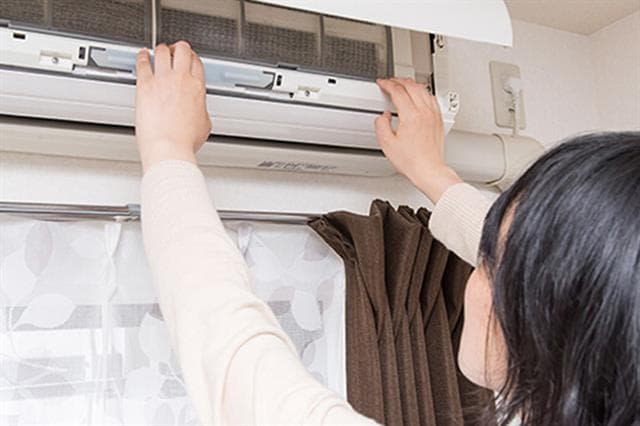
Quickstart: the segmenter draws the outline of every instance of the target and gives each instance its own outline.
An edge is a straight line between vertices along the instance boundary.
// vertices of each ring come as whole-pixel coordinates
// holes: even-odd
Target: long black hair
[[[640,425],[640,132],[584,134],[558,146],[542,157],[496,201],[485,220],[480,249],[481,267],[485,268],[492,284],[493,314],[504,335],[508,358],[507,377],[496,401],[499,424],[506,424],[519,417],[524,425]]]

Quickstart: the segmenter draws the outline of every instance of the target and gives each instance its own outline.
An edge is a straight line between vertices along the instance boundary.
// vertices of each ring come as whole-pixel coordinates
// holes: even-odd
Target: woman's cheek
[[[465,376],[472,382],[480,386],[494,390],[498,390],[502,385],[506,376],[506,351],[501,331],[497,322],[492,319],[492,305],[491,284],[481,267],[473,272],[468,281],[465,293],[464,318],[464,324],[458,356],[459,367]]]

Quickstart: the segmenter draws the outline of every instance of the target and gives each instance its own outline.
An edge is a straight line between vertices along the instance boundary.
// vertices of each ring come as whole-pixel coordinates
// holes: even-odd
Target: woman
[[[398,129],[392,130],[389,113],[375,121],[379,141],[389,160],[435,203],[430,226],[434,235],[473,265],[480,245],[480,262],[466,289],[465,324],[459,356],[460,367],[470,380],[499,392],[498,417],[503,424],[520,415],[525,424],[629,425],[640,421],[640,134],[634,133],[584,136],[545,155],[494,204],[484,221],[489,205],[473,188],[465,184],[443,163],[443,125],[435,99],[420,86],[408,80],[379,81],[396,106],[400,117]],[[355,413],[347,403],[315,381],[300,364],[295,349],[267,306],[251,292],[247,270],[241,255],[227,236],[207,192],[204,179],[196,165],[195,154],[209,134],[211,124],[206,111],[203,66],[186,42],[157,46],[153,71],[147,50],[139,53],[136,134],[145,175],[142,184],[143,233],[161,307],[194,405],[202,424],[368,424],[373,422]]]

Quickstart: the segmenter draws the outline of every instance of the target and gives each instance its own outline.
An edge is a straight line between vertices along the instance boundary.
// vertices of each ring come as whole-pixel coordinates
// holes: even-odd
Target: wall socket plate
[[[497,126],[507,128],[513,128],[513,113],[509,110],[511,102],[511,96],[504,88],[505,82],[511,77],[520,79],[520,68],[516,65],[502,62],[492,61],[490,64],[490,70],[493,100],[495,122]],[[519,95],[519,101],[517,107],[518,116],[517,120],[519,129],[526,129],[526,117],[524,107],[524,90]]]

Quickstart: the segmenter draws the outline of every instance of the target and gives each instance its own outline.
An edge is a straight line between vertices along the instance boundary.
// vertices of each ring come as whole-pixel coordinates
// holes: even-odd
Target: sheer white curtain
[[[143,250],[139,226],[135,224],[99,223],[54,223],[3,217],[0,221],[0,425],[193,425],[198,424],[185,392],[176,360],[169,346],[168,337],[155,297]],[[302,361],[318,380],[345,396],[344,290],[345,282],[342,260],[307,227],[236,223],[227,227],[244,254],[252,274],[254,288],[258,295],[269,303],[284,328],[298,348]]]

